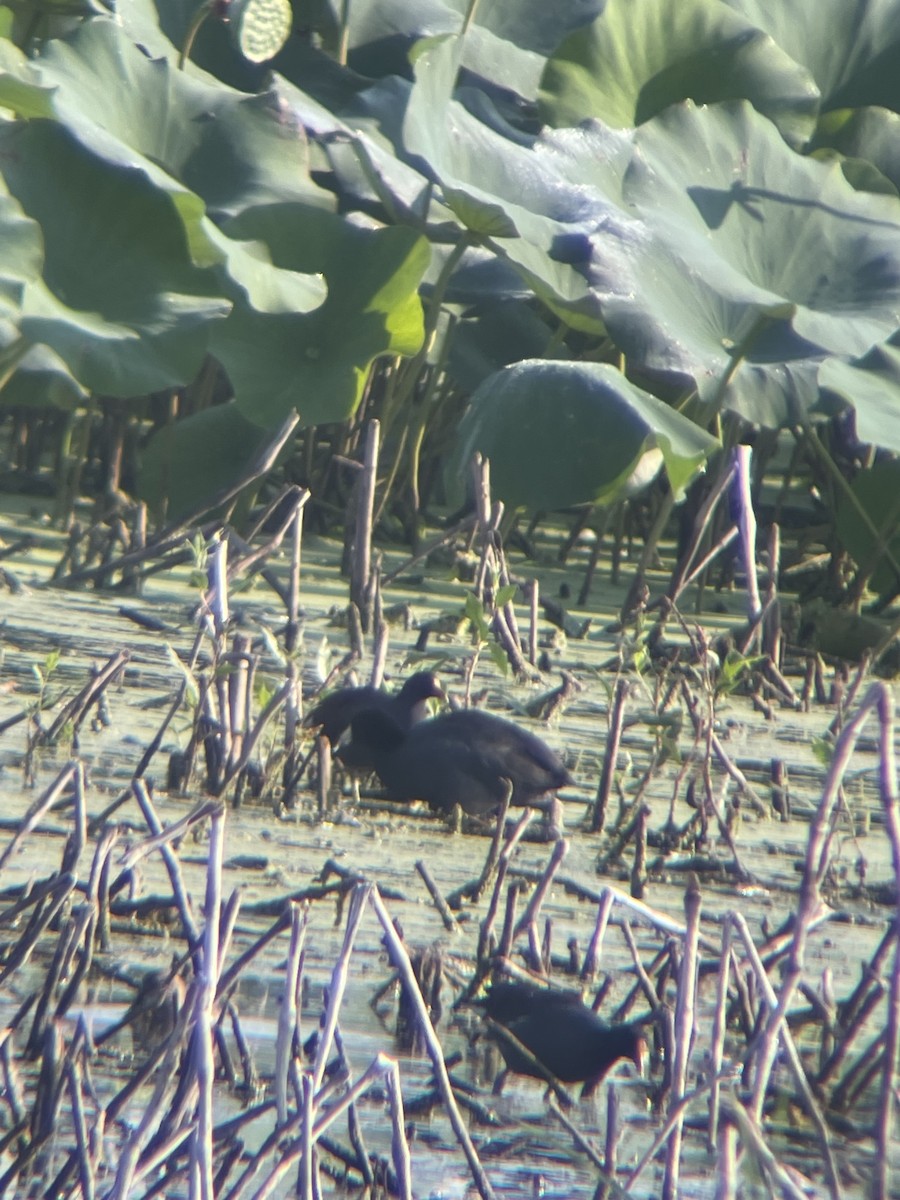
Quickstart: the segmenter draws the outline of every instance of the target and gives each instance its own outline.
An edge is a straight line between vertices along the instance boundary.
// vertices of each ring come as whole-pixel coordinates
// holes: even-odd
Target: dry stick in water
[[[719,1126],[716,1147],[716,1185],[715,1200],[737,1200],[737,1168],[738,1130],[733,1121],[725,1120]]]
[[[222,785],[224,790],[240,772],[245,769],[252,755],[261,736],[269,722],[291,693],[293,685],[289,679],[275,694],[271,696],[252,729],[243,740],[242,752],[227,772]]]
[[[839,796],[842,781],[863,725],[872,710],[883,704],[886,712],[887,698],[885,684],[874,684],[838,739],[827,775],[820,804],[810,827],[793,938],[785,974],[776,1005],[768,1017],[762,1041],[757,1056],[751,1112],[759,1120],[775,1058],[780,1031],[802,974],[810,923],[818,914],[821,905],[820,882],[828,867],[827,849],[830,844],[830,831],[832,815]]]
[[[785,1200],[807,1200],[814,1189],[808,1187],[809,1181],[792,1169],[781,1164],[766,1144],[758,1122],[751,1110],[744,1107],[736,1096],[732,1094],[727,1102],[726,1117],[738,1127],[742,1147],[752,1154],[763,1177],[768,1179],[773,1194],[777,1190]],[[796,1174],[801,1182],[795,1180],[791,1174]]]
[[[382,926],[391,957],[417,1013],[428,1054],[431,1060],[435,1078],[455,1134],[466,1158],[476,1187],[483,1200],[493,1200],[493,1191],[455,1100],[441,1045],[434,1029],[405,946],[395,930],[390,916],[376,887],[369,887],[368,899]]]
[[[17,831],[0,857],[0,870],[17,850],[26,836],[31,832],[45,814],[56,802],[64,790],[74,781],[79,768],[79,760],[72,760],[60,771],[56,778],[35,802],[28,809]]]
[[[121,650],[112,655],[75,697],[67,703],[59,713],[48,731],[38,737],[38,744],[54,744],[66,725],[71,724],[74,738],[91,707],[98,702],[104,690],[121,670],[130,657],[129,651]]]
[[[638,900],[643,900],[647,878],[647,833],[651,809],[649,805],[645,803],[640,806],[636,815],[636,823],[634,835],[635,850],[630,879],[631,895]]]
[[[669,1102],[671,1107],[677,1106],[684,1097],[694,1033],[696,989],[698,973],[698,939],[702,899],[697,878],[692,875],[684,899],[686,929],[676,1001],[675,1024],[675,1053]],[[680,1117],[674,1123],[668,1143],[663,1192],[663,1200],[677,1200],[682,1140],[682,1121]]]
[[[173,895],[181,917],[187,939],[192,949],[199,945],[199,933],[193,915],[189,894],[183,880],[179,861],[169,842],[177,833],[170,829],[164,830],[153,805],[149,791],[142,780],[132,780],[132,787],[147,824],[154,838],[154,848],[159,847],[173,890]],[[198,806],[186,819],[192,824],[219,808],[219,802],[207,801]]]
[[[68,872],[52,878],[36,888],[23,900],[18,901],[11,910],[4,913],[2,919],[4,924],[10,923],[16,914],[34,904],[34,909],[27,926],[11,951],[7,952],[0,975],[0,985],[29,959],[41,935],[67,903],[77,881],[74,873]]]
[[[332,775],[332,757],[330,740],[323,735],[316,738],[317,770],[317,804],[319,817],[323,819],[328,810]]]
[[[612,707],[609,716],[609,727],[603,764],[592,813],[589,831],[597,833],[601,832],[604,826],[606,814],[613,777],[616,767],[624,719],[625,704],[629,688],[628,680],[620,676],[616,683]]]
[[[225,782],[232,777],[243,758],[243,747],[249,732],[252,678],[255,669],[251,649],[251,640],[244,634],[235,634],[232,653],[224,656],[221,662],[228,668],[227,689],[230,726],[232,733],[232,740],[225,766]]]
[[[459,932],[459,924],[433,878],[427,865],[424,860],[420,859],[415,863],[415,867],[423,881],[440,916],[446,929],[450,932]]]
[[[307,1115],[317,1104],[313,1096],[307,1106],[301,1102],[300,1110],[285,1127],[274,1131],[266,1138],[256,1155],[249,1161],[240,1178],[223,1199],[236,1200],[245,1193],[247,1185],[262,1168],[263,1159],[277,1152],[278,1160],[253,1195],[253,1200],[262,1200],[271,1195],[293,1167],[303,1157],[306,1145],[303,1125]],[[377,1080],[384,1077],[392,1061],[380,1052],[362,1077],[323,1111],[315,1113],[311,1120],[308,1137],[312,1147],[358,1098]],[[301,1132],[294,1144],[286,1141],[298,1128]],[[309,1074],[305,1072],[301,1079],[310,1080]]]
[[[475,959],[476,963],[476,985],[487,971],[495,946],[494,928],[502,891],[509,868],[509,860],[501,860],[498,865],[497,875],[486,915],[480,926]],[[510,902],[514,903],[513,892],[517,893],[518,888],[514,884],[507,896],[507,917],[503,932],[508,932],[508,944],[504,953],[508,952],[511,945],[514,916],[509,915]],[[504,939],[501,935],[500,947],[504,945]]]
[[[305,1071],[300,1078],[301,1087],[300,1102],[301,1115],[300,1150],[300,1166],[297,1190],[300,1200],[314,1200],[318,1188],[314,1189],[314,1179],[317,1169],[317,1165],[314,1160],[314,1141],[312,1135],[312,1128],[316,1110],[314,1093],[315,1085],[313,1078]],[[256,1193],[260,1199],[268,1193],[264,1186]]]
[[[736,469],[732,459],[725,468],[706,497],[694,522],[692,542],[679,567],[674,574],[667,593],[672,602],[676,602],[689,581],[687,577],[698,552],[700,544],[711,521],[713,513],[722,496],[730,485]]]
[[[877,1171],[873,1194],[874,1200],[886,1200],[890,1192],[890,1155],[893,1139],[892,1133],[897,1082],[897,1059],[900,1042],[900,809],[898,805],[897,781],[894,742],[894,710],[892,693],[884,683],[878,683],[873,699],[877,705],[880,728],[880,787],[886,827],[890,843],[894,879],[895,909],[894,924],[896,944],[891,974],[883,1073],[876,1139],[878,1150],[876,1157]]]
[[[85,775],[83,763],[78,762],[73,781],[74,820],[72,832],[67,840],[61,863],[61,871],[74,870],[86,842],[87,830],[87,822],[85,796]]]
[[[828,1178],[830,1195],[837,1199],[841,1194],[836,1165],[823,1116],[815,1099],[795,1042],[785,1021],[776,1030],[776,1038],[781,1037],[786,1053],[787,1061],[817,1133]],[[726,917],[732,923],[743,945],[759,990],[770,1013],[767,1030],[778,1007],[778,998],[762,963],[743,914],[731,910]],[[757,1050],[757,1055],[768,1051],[763,1042]],[[759,1077],[759,1065],[757,1065],[757,1080]],[[810,921],[810,929],[816,921]],[[773,1055],[769,1068],[774,1061]]]
[[[746,777],[724,750],[721,740],[715,732],[709,732],[709,745],[727,774],[731,777],[751,803],[756,813],[762,816],[769,816],[769,808],[760,798]],[[696,731],[703,731],[704,723],[697,710],[698,706],[691,694],[686,681],[682,681],[682,693],[688,713]]]
[[[297,412],[292,410],[272,439],[249,465],[241,478],[209,499],[182,520],[161,530],[146,548],[124,554],[114,562],[103,566],[72,571],[68,576],[53,579],[54,586],[70,587],[74,584],[92,581],[113,569],[123,569],[158,557],[170,550],[181,548],[185,540],[190,537],[192,527],[205,514],[221,508],[271,469],[299,420]],[[192,553],[188,550],[178,556],[178,561],[187,561]]]
[[[651,1145],[646,1149],[621,1189],[621,1195],[626,1196],[630,1195],[647,1166],[656,1158],[660,1150],[667,1142],[676,1123],[682,1121],[688,1109],[708,1092],[711,1085],[708,1080],[691,1092],[682,1097],[680,1103],[667,1113],[665,1122],[657,1132]]]
[[[91,1150],[84,1110],[81,1065],[77,1058],[67,1063],[65,1073],[69,1096],[72,1122],[75,1133],[79,1178],[82,1200],[94,1200],[96,1193],[96,1185]]]
[[[151,1055],[144,1067],[135,1074],[106,1107],[104,1115],[107,1128],[118,1115],[137,1088],[155,1072],[153,1093],[140,1109],[141,1115],[136,1127],[120,1148],[115,1183],[107,1193],[105,1200],[128,1200],[133,1194],[133,1182],[143,1148],[153,1136],[154,1127],[162,1117],[162,1108],[170,1101],[174,1083],[179,1077],[179,1072],[194,1006],[192,993],[197,986],[193,985],[178,1014],[175,1027],[169,1038],[159,1046],[157,1053]]]

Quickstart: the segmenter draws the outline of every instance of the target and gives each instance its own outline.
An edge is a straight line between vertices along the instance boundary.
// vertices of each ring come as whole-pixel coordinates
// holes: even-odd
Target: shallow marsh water
[[[48,651],[60,651],[47,690],[75,692],[93,667],[124,647],[131,654],[122,678],[109,692],[111,724],[81,730],[80,752],[89,769],[88,812],[96,815],[125,787],[181,681],[171,652],[185,656],[194,638],[198,593],[186,569],[149,580],[138,599],[43,588],[62,540],[42,530],[38,547],[13,565],[26,591],[2,596],[0,723],[35,700]],[[322,822],[310,794],[298,808],[276,819],[268,805],[248,803],[227,813],[224,886],[241,894],[234,955],[269,926],[277,903],[311,885],[329,860],[378,883],[411,948],[439,942],[461,979],[468,977],[485,900],[461,911],[459,932],[447,933],[414,866],[422,858],[445,895],[477,877],[487,848],[486,837],[450,834],[434,819],[345,804]],[[757,936],[763,924],[777,928],[794,908],[809,814],[818,802],[825,769],[816,749],[835,713],[825,706],[804,714],[784,709],[768,721],[742,699],[727,699],[716,713],[726,747],[763,799],[768,800],[770,760],[783,758],[789,766],[794,814],[788,822],[757,815],[745,804],[735,844],[752,882],[740,884],[725,869],[703,880],[703,931],[717,943],[720,917],[732,908],[744,912]],[[598,875],[597,858],[607,841],[577,829],[595,791],[605,744],[610,672],[618,637],[609,628],[624,591],[598,582],[585,639],[554,639],[554,663],[574,671],[585,685],[556,724],[536,729],[567,758],[578,783],[564,795],[569,851],[541,914],[552,921],[553,957],[562,962],[573,937],[584,951],[596,921],[596,904],[567,891],[567,880],[594,894],[611,882],[627,891],[630,849],[616,875]],[[835,918],[815,931],[808,959],[808,981],[815,990],[827,971],[839,1000],[854,987],[891,914],[852,884],[892,884],[888,845],[882,826],[876,775],[877,745],[874,723],[858,746],[833,860]],[[471,1049],[466,1033],[478,1023],[464,1014],[450,1022],[453,989],[445,986],[445,1013],[439,1029],[446,1051],[463,1051],[462,1075],[478,1083],[502,1120],[496,1129],[471,1126],[492,1184],[499,1196],[592,1196],[597,1174],[546,1108],[540,1084],[514,1079],[495,1101],[480,1073],[484,1044]],[[369,1002],[390,976],[377,922],[368,914],[357,939],[341,1026],[357,1074],[380,1049],[395,1054],[392,999],[383,1000],[384,1020],[374,1013]],[[310,536],[304,542],[302,665],[307,684],[346,644],[346,632],[328,614],[346,601],[346,583],[338,575],[339,546]],[[445,1117],[436,1109],[430,1118],[413,1118],[413,1179],[417,1197],[471,1195],[471,1180]],[[242,980],[238,1004],[263,1076],[270,1068],[287,941],[272,943]],[[23,784],[24,723],[0,736],[0,813],[7,839],[30,804],[67,760],[67,747],[37,751],[30,787]],[[341,915],[333,901],[313,903],[307,940],[305,1029],[312,1032],[343,934]],[[57,863],[70,822],[65,810],[46,819],[3,870],[2,888],[41,878]],[[174,943],[164,925],[134,923],[115,930],[113,959],[133,974],[170,965]],[[625,796],[636,788],[654,750],[650,697],[635,680],[620,761]],[[632,1165],[652,1141],[661,1119],[648,1110],[643,1087],[621,1066],[615,1072],[626,1133],[619,1166]],[[413,585],[401,577],[386,598],[410,603],[418,623],[463,606],[467,585],[434,575]],[[492,710],[519,719],[525,702],[559,682],[554,674],[535,685],[517,684],[499,674],[484,654],[475,680]],[[686,856],[675,854],[652,871],[644,899],[654,909],[682,922]],[[151,769],[161,819],[179,820],[200,796],[168,796],[163,789],[167,755],[187,742],[190,713],[177,716]],[[236,617],[247,633],[279,629],[285,617],[277,598],[261,583],[231,597]],[[620,929],[613,923],[604,944],[601,968],[615,979],[603,1011],[610,1012],[632,986],[635,971]],[[687,1135],[681,1194],[689,1198],[713,1194],[713,1170],[700,1135]],[[433,637],[424,663],[438,668],[451,692],[460,693],[460,666],[472,647],[465,637],[441,642]],[[665,824],[679,764],[674,757],[656,771],[643,797],[652,809],[651,830]],[[864,1196],[871,1145],[841,1146],[847,1196]],[[187,841],[179,849],[185,877],[199,912],[205,888],[205,846]],[[777,1142],[784,1157],[818,1180],[815,1144],[797,1130]],[[606,1098],[605,1084],[594,1100],[579,1103],[572,1119],[602,1147]],[[563,581],[577,594],[583,559],[562,570],[548,557],[537,571],[546,593],[556,596]],[[130,999],[120,986],[104,981],[85,990],[83,1008],[96,1014]],[[404,674],[417,631],[395,629],[387,669],[394,679]],[[406,1103],[427,1088],[427,1059],[400,1058]],[[143,895],[169,894],[169,881],[156,854],[140,866]],[[716,597],[725,611],[701,620],[711,632],[741,623],[742,596]],[[362,1107],[372,1147],[387,1152],[383,1106],[377,1099]],[[528,841],[516,853],[515,870],[541,872],[552,848]],[[146,833],[133,801],[116,814],[126,824],[123,846]],[[700,1044],[711,1022],[712,982],[702,986],[697,1027]],[[124,605],[166,622],[164,632],[147,632],[121,613]],[[28,977],[13,979],[0,997],[3,1015],[21,1001]],[[635,923],[644,961],[665,943],[657,932]],[[653,1164],[631,1195],[657,1196],[661,1167]],[[280,682],[281,664],[263,649],[260,673]],[[679,825],[691,816],[681,787],[673,812]],[[713,767],[716,794],[725,794],[722,771]],[[693,739],[683,729],[678,748],[688,754]],[[236,1103],[221,1089],[223,1118]],[[0,522],[0,537],[24,526]],[[746,1196],[755,1191],[751,1171],[743,1180]],[[727,846],[710,846],[727,864]],[[536,569],[524,562],[516,568],[529,577]],[[386,570],[402,560],[388,554]]]

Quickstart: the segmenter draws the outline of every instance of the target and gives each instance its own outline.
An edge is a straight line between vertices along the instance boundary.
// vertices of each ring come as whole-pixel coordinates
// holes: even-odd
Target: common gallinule
[[[341,749],[340,757],[351,768],[370,761],[391,799],[402,801],[421,799],[433,809],[448,814],[457,804],[467,814],[486,814],[498,808],[507,792],[506,779],[512,786],[511,804],[520,806],[539,803],[547,794],[574,781],[556,754],[539,738],[503,718],[468,708],[443,714],[404,730],[387,712],[372,710],[358,713],[351,722],[352,740]]]
[[[444,692],[435,675],[427,670],[410,675],[397,694],[392,695],[371,685],[340,688],[330,693],[320,700],[306,716],[304,723],[307,727],[319,727],[321,732],[335,748],[356,716],[370,709],[384,713],[404,731],[428,715],[427,701],[432,698],[444,699]]]
[[[525,983],[503,982],[494,984],[483,1000],[476,1002],[492,1020],[510,1032],[550,1074],[563,1083],[583,1083],[582,1095],[589,1095],[613,1065],[621,1059],[630,1059],[641,1072],[646,1049],[646,1037],[640,1023],[609,1025],[583,1004],[578,994],[545,989]],[[501,1036],[495,1038],[507,1070],[537,1078],[544,1077],[518,1047]]]

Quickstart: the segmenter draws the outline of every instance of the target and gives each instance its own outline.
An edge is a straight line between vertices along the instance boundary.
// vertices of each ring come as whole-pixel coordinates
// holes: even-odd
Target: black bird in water
[[[362,711],[351,721],[352,739],[339,753],[346,765],[356,767],[362,761],[372,763],[391,800],[423,800],[435,811],[450,813],[457,804],[467,814],[486,814],[498,809],[507,792],[507,779],[512,787],[511,804],[520,806],[538,804],[547,794],[574,781],[560,759],[542,740],[504,719],[473,709],[445,713],[405,730],[384,711]]]
[[[414,674],[405,681],[399,692],[393,695],[371,685],[340,688],[330,693],[317,703],[304,720],[306,727],[319,727],[321,735],[327,737],[332,746],[336,747],[354,719],[361,713],[372,710],[385,714],[392,722],[405,731],[428,715],[427,701],[432,698],[445,699],[445,693],[433,672],[423,671]]]
[[[641,1072],[647,1048],[645,1033],[638,1023],[608,1025],[583,1003],[576,993],[551,990],[526,983],[502,982],[494,984],[483,1000],[476,1002],[491,1020],[510,1032],[551,1075],[563,1083],[583,1083],[582,1095],[589,1095],[617,1061],[629,1058]],[[537,1078],[544,1078],[533,1062],[512,1042],[504,1038],[501,1031],[494,1036],[507,1070]]]

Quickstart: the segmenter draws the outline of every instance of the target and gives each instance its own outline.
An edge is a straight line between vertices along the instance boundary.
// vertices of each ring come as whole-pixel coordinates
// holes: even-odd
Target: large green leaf
[[[845,173],[856,188],[864,190],[883,191],[889,190],[887,180],[895,192],[900,192],[900,114],[878,107],[833,110],[821,117],[810,149],[819,152],[829,147],[849,159],[851,164],[844,166]],[[874,177],[861,175],[860,164],[872,164],[877,170]]]
[[[16,318],[20,310],[26,285],[34,283],[40,278],[43,260],[43,247],[39,225],[24,214],[16,199],[0,191],[0,317]]]
[[[299,272],[322,272],[329,288],[326,302],[313,313],[263,316],[239,302],[229,318],[215,330],[211,347],[227,370],[242,412],[255,423],[269,428],[279,423],[291,408],[297,409],[305,425],[345,419],[359,403],[370,363],[380,355],[411,355],[420,348],[424,334],[422,309],[417,290],[429,258],[428,241],[406,228],[364,229],[324,212],[293,204],[252,209],[230,223],[225,232],[265,243],[278,267]]]
[[[498,87],[533,100],[545,59],[569,31],[591,20],[603,5],[603,0],[556,0],[551,4],[533,0],[494,0],[476,6],[466,33],[462,64],[488,85]],[[371,77],[408,74],[407,54],[412,46],[422,39],[460,32],[470,7],[470,0],[421,0],[413,5],[406,0],[353,0],[347,13],[349,62],[356,70]],[[332,5],[335,29],[341,23],[342,6],[339,0]]]
[[[210,215],[222,219],[258,204],[301,199],[330,209],[334,202],[310,181],[303,131],[281,109],[274,92],[248,97],[202,74],[180,71],[167,58],[148,58],[113,20],[96,19],[82,24],[69,40],[50,40],[33,66],[34,77],[42,88],[55,88],[52,112],[88,146],[116,162],[135,161],[135,151],[141,156],[146,169],[162,187],[173,179],[202,199]],[[0,102],[8,103],[5,97],[0,77]]]
[[[140,480],[140,493],[154,512],[160,512],[164,503],[166,520],[177,520],[235,481],[269,436],[230,403],[202,410],[163,428],[156,433],[142,452]]]
[[[84,402],[88,394],[74,377],[61,358],[46,346],[39,345],[29,348],[17,365],[14,373],[0,390],[0,407],[16,408],[26,406],[64,408],[72,408]],[[0,345],[5,351],[19,343],[18,329],[6,322],[0,322]]]
[[[23,293],[20,329],[30,341],[47,344],[61,356],[81,384],[99,392],[123,397],[184,383],[193,378],[205,354],[211,322],[226,315],[230,305],[220,297],[209,297],[211,277],[192,263],[181,218],[169,197],[154,187],[141,170],[113,165],[90,153],[60,125],[46,120],[0,124],[0,163],[7,186],[28,216],[40,226],[45,252],[43,277],[28,282]]]
[[[490,458],[492,491],[509,505],[540,509],[554,509],[591,501],[611,502],[621,493],[644,454],[654,449],[661,451],[672,489],[679,494],[719,443],[654,396],[629,382],[622,374],[606,364],[525,360],[489,376],[476,390],[459,430],[458,448],[448,474],[460,478],[476,449]]]
[[[729,7],[772,37],[781,49],[809,70],[821,93],[823,111],[874,104],[900,111],[900,70],[897,63],[900,50],[900,0],[777,0],[723,0]]]
[[[608,0],[601,14],[590,25],[571,34],[547,62],[540,88],[541,114],[552,125],[573,125],[594,116],[613,126],[624,127],[640,124],[674,103],[690,98],[701,104],[744,97],[777,124],[788,140],[801,145],[812,131],[818,106],[818,90],[808,72],[765,34],[717,0]]]
[[[748,420],[775,427],[802,420],[817,398],[817,365],[830,356],[856,357],[900,326],[900,202],[894,197],[856,193],[838,168],[794,154],[769,123],[745,103],[699,109],[688,103],[671,109],[635,132],[635,154],[623,182],[623,196],[647,228],[643,236],[597,244],[593,276],[608,327],[625,352],[648,367],[690,376],[706,398],[714,397],[736,354],[743,361],[724,401]]]
[[[900,579],[886,558],[884,550],[888,549],[895,562],[900,561],[900,461],[892,459],[879,462],[858,472],[852,482],[849,496],[841,494],[836,505],[835,528],[841,543],[861,569],[870,575],[869,586],[878,593],[886,593],[891,600],[900,590]]]
[[[835,397],[854,410],[856,435],[864,442],[881,447],[900,455],[900,331],[886,342],[873,348],[860,358],[852,362],[831,358],[823,364],[818,374],[818,382],[826,398]]]
[[[442,200],[463,225],[512,262],[537,294],[574,326],[596,333],[603,329],[598,296],[590,285],[591,235],[601,228],[612,238],[624,223],[631,224],[621,207],[621,181],[631,154],[630,134],[599,128],[555,131],[537,139],[514,134],[496,117],[491,125],[482,121],[452,96],[461,52],[459,38],[442,38],[418,46],[415,58],[416,79],[405,107],[402,126],[402,151],[440,183]]]
[[[114,21],[97,19],[82,24],[69,39],[49,41],[36,65],[6,57],[7,72],[0,72],[0,100],[24,116],[43,111],[63,123],[89,150],[113,164],[144,171],[155,186],[169,194],[182,219],[192,254],[197,265],[222,265],[218,280],[226,297],[236,296],[236,286],[249,303],[263,312],[306,311],[323,302],[325,289],[317,279],[274,270],[264,248],[227,239],[208,218],[208,211],[220,219],[256,204],[292,198],[333,210],[334,198],[314,185],[309,176],[306,142],[296,121],[287,119],[276,93],[247,97],[212,80],[177,70],[165,57],[149,60]]]

